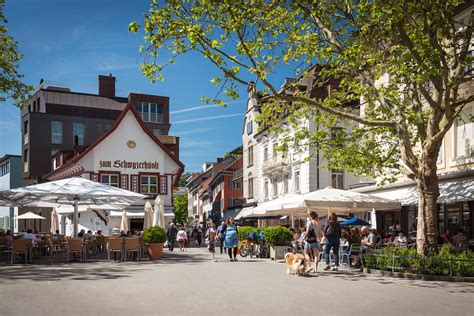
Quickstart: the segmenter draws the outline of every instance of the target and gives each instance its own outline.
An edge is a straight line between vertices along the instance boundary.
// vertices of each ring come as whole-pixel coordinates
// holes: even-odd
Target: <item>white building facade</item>
[[[165,208],[165,220],[169,223],[174,217],[172,204],[173,184],[177,182],[184,168],[182,164],[167,147],[162,144],[144,125],[133,105],[128,105],[112,128],[84,151],[61,165],[61,155],[56,156],[53,162],[54,171],[47,178],[52,181],[73,176],[81,176],[88,179],[146,195],[153,206],[156,195],[161,195]],[[98,209],[81,212],[79,220],[79,229],[91,230],[96,231],[100,229],[104,234],[108,234],[112,228],[120,228],[122,210],[102,210]],[[130,206],[126,209],[131,230],[142,230],[145,199],[142,203]],[[65,234],[69,234],[72,230],[72,218],[71,214],[64,214],[62,224]]]

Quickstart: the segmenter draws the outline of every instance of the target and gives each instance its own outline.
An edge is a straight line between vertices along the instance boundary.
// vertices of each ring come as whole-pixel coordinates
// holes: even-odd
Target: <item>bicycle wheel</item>
[[[249,251],[246,246],[242,245],[240,248],[240,253],[241,257],[247,257],[249,253]]]
[[[260,254],[260,258],[267,258],[268,256],[268,251],[266,246],[264,244],[262,247],[261,245]]]

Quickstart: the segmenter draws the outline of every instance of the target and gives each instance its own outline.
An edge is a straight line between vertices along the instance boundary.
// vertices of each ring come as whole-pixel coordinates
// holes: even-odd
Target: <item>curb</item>
[[[416,274],[400,272],[394,272],[374,269],[368,268],[363,268],[363,272],[374,275],[379,276],[386,276],[399,278],[406,279],[418,280],[433,281],[438,281],[459,282],[474,282],[474,277],[454,277],[444,276],[428,275]]]

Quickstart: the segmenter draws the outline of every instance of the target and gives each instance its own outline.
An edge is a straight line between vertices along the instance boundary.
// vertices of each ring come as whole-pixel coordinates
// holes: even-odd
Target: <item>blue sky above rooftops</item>
[[[9,33],[18,41],[20,50],[24,57],[21,63],[21,71],[25,76],[25,81],[36,86],[42,77],[48,84],[70,87],[73,92],[97,93],[98,75],[111,73],[117,78],[116,95],[126,97],[129,92],[136,92],[169,96],[172,129],[169,134],[181,137],[180,159],[186,166],[187,171],[198,171],[204,162],[212,161],[241,144],[241,135],[246,102],[245,86],[240,88],[241,96],[240,101],[230,101],[227,108],[207,105],[200,101],[202,96],[214,97],[219,90],[209,80],[219,73],[212,65],[196,54],[191,54],[178,58],[175,63],[166,69],[164,82],[152,84],[137,70],[141,59],[138,49],[139,45],[143,44],[142,35],[128,33],[127,26],[133,20],[142,21],[142,13],[146,12],[150,1],[146,0],[42,0],[7,0],[4,13],[8,21]],[[21,154],[20,111],[9,102],[0,106],[0,156],[7,154]]]

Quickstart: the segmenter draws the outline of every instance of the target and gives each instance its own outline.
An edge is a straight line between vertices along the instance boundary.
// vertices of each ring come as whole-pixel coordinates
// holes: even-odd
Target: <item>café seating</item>
[[[67,257],[66,261],[69,262],[69,257],[70,253],[74,254],[75,253],[79,253],[81,263],[83,260],[83,252],[82,243],[81,239],[72,238],[68,238],[67,240],[67,244],[66,249]]]
[[[140,247],[138,238],[130,237],[132,238],[124,238],[125,244],[125,249],[124,247],[125,255],[125,260],[126,260],[129,253],[133,253],[137,254],[138,258],[138,260],[141,260]]]
[[[343,252],[342,257],[341,264],[344,263],[344,258],[347,258],[347,263],[349,267],[350,268],[352,264],[352,258],[356,257],[356,258],[360,257],[361,253],[361,244],[356,243],[352,243],[354,244],[351,244],[348,252]]]
[[[122,260],[122,252],[123,238],[109,238],[108,241],[107,254],[109,262],[110,260],[110,253],[120,253],[121,258]]]
[[[10,251],[11,253],[11,263],[13,264],[16,255],[19,254],[23,254],[25,258],[25,262],[26,264],[28,259],[28,255],[29,253],[31,257],[31,252],[30,254],[31,249],[32,241],[29,239],[13,239],[12,242],[12,247]]]

